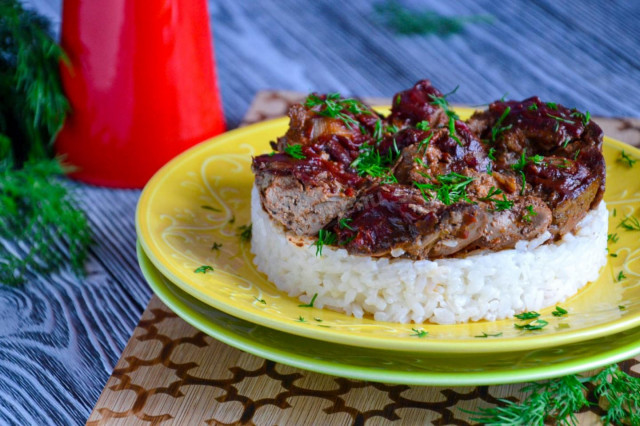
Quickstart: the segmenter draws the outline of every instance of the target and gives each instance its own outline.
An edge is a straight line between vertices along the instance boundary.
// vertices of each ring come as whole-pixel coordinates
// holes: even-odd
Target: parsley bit
[[[254,299],[260,303],[265,304],[266,304],[266,301],[263,299],[259,299],[259,298],[254,296]]]
[[[627,277],[624,273],[623,271],[620,271],[617,277],[617,281],[619,282],[625,279],[627,279]]]
[[[514,315],[514,317],[521,320],[525,320],[532,319],[536,318],[540,316],[540,314],[534,311],[529,311],[531,312],[525,312],[520,314]]]
[[[212,211],[217,212],[221,212],[221,210],[207,205],[202,205],[201,208],[203,209]]]
[[[238,228],[238,235],[241,241],[247,242],[251,240],[252,232],[252,224],[247,224],[249,225],[243,225],[239,227]]]
[[[318,295],[319,294],[315,293],[312,298],[310,302],[308,304],[304,304],[298,305],[298,307],[311,308],[315,307],[314,306],[314,303]]]
[[[477,338],[481,338],[496,337],[502,336],[503,333],[501,332],[494,334],[489,334],[483,331],[482,334],[483,335],[477,335],[473,337]]]
[[[318,238],[316,242],[315,242],[310,246],[316,246],[316,256],[322,256],[322,250],[324,245],[331,245],[337,243],[337,235],[332,232],[321,229],[318,234]]]
[[[302,152],[302,145],[298,144],[293,144],[295,145],[289,145],[285,147],[285,153],[294,158],[295,159],[306,159],[306,157]]]
[[[412,328],[413,334],[410,335],[416,337],[421,338],[426,337],[429,333],[423,329],[418,329]]]
[[[539,330],[543,328],[548,325],[547,321],[540,319],[538,319],[530,323],[522,325],[516,324],[514,324],[515,328],[526,330],[528,331]]]
[[[564,309],[557,305],[554,311],[552,311],[552,315],[556,317],[560,317],[568,314],[568,311]]]
[[[620,162],[626,162],[629,168],[633,167],[633,166],[638,160],[633,158],[623,150],[622,151],[617,161]]]
[[[195,273],[200,273],[205,274],[209,271],[214,272],[214,268],[208,265],[203,265],[194,270]]]
[[[214,250],[219,251],[223,244],[216,242],[214,242],[211,248],[211,250]]]
[[[640,222],[637,217],[633,216],[626,216],[628,217],[624,218],[618,226],[631,231],[640,231]]]

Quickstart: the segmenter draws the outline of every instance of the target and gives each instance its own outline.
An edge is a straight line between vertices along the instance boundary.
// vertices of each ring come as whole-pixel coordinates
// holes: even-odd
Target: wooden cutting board
[[[451,388],[396,385],[359,381],[324,375],[279,364],[246,353],[224,344],[195,329],[174,314],[157,297],[153,296],[87,421],[91,425],[115,424],[138,425],[158,424],[173,425],[227,424],[287,425],[320,424],[325,425],[434,424],[473,424],[464,411],[495,405],[498,398],[508,398],[515,401],[524,396],[519,390],[523,384]],[[301,99],[300,93],[276,91],[258,93],[245,118],[244,125],[284,115],[290,104]],[[640,147],[640,120],[595,118],[607,135]],[[577,416],[581,424],[599,424],[604,411],[597,403]],[[640,356],[620,363],[621,368],[632,375],[640,376]],[[368,103],[381,105],[389,102],[382,99],[366,99]],[[588,399],[596,401],[591,388]]]

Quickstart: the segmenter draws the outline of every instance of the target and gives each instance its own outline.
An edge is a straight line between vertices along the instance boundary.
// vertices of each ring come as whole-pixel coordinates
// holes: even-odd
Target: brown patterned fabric
[[[466,411],[494,405],[502,398],[516,401],[523,396],[520,390],[523,384],[456,388],[394,385],[352,380],[324,375],[278,364],[243,352],[217,341],[192,327],[169,310],[157,297],[153,296],[88,420],[88,425],[119,424],[135,425],[176,424],[180,425],[217,424],[272,424],[289,425],[320,424],[353,425],[404,424],[467,425],[472,424]],[[283,115],[290,104],[301,99],[301,94],[285,92],[263,92],[258,95],[246,117],[245,124]],[[596,119],[607,135],[640,146],[640,120]],[[593,404],[578,415],[580,424],[599,424],[604,411],[593,394],[594,389],[590,386],[588,397]],[[620,363],[621,369],[640,378],[640,357]],[[374,104],[383,104],[384,100],[367,100]]]

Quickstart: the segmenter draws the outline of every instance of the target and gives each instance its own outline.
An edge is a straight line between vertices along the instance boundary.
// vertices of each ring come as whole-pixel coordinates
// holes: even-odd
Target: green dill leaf
[[[430,129],[430,125],[428,121],[421,121],[417,123],[415,127],[420,130],[425,131],[429,130]]]
[[[426,149],[427,151],[431,138],[432,140],[433,134],[432,132],[429,136],[424,139],[418,144],[418,149],[416,150],[426,152]]]
[[[353,220],[352,218],[348,218],[344,217],[339,220],[339,225],[340,229],[348,229],[352,231],[354,231],[354,228],[347,224]]]
[[[206,205],[202,205],[201,208],[207,210],[213,211],[215,212],[219,212],[222,210]]]
[[[412,336],[420,338],[426,337],[429,333],[423,329],[418,329],[412,328],[413,333],[410,335]]]
[[[551,118],[552,118],[558,122],[558,123],[560,122],[570,124],[575,124],[575,121],[570,120],[565,118],[547,113],[546,115]],[[557,129],[556,130],[557,132]]]
[[[610,257],[614,257],[614,258],[618,257],[618,254],[614,253],[610,253],[609,255]]]
[[[502,211],[510,209],[513,207],[514,203],[513,201],[507,200],[506,196],[503,191],[499,189],[492,186],[488,192],[487,196],[480,198],[477,200],[493,203],[496,211]],[[502,195],[502,201],[498,198],[492,198],[498,195]]]
[[[477,335],[473,337],[477,338],[481,338],[496,337],[502,336],[503,333],[501,332],[494,334],[489,334],[483,331],[482,334],[483,335]]]
[[[260,303],[265,304],[266,304],[266,301],[264,299],[260,299],[260,298],[254,296],[254,299]]]
[[[621,222],[618,226],[631,231],[640,231],[640,221],[637,217],[633,216],[626,216]]]
[[[311,308],[315,307],[314,306],[314,303],[318,295],[318,293],[315,293],[312,298],[310,302],[306,304],[302,304],[298,305],[298,307]]]
[[[464,146],[458,135],[456,134],[455,125],[455,121],[453,117],[449,117],[449,134],[452,139],[454,139],[459,146]]]
[[[322,229],[318,233],[318,239],[310,246],[316,246],[316,256],[321,256],[324,245],[332,245],[337,243],[337,235],[333,232]]]
[[[303,322],[302,323],[306,322],[305,318],[303,316],[299,316],[297,320],[295,321],[299,322]]]
[[[539,330],[543,328],[548,325],[547,321],[540,319],[538,319],[530,323],[522,325],[518,324],[514,324],[515,328],[522,329],[530,331],[537,330]]]
[[[571,141],[571,138],[566,138],[562,145],[562,148],[566,148]]]
[[[608,408],[605,416],[601,419],[607,424],[621,424],[640,425],[640,378],[634,377],[620,370],[617,364],[613,364],[600,372],[591,379],[592,383],[597,383],[594,392],[597,398],[605,398],[608,403]]]
[[[493,161],[495,161],[496,160],[495,155],[496,149],[492,147],[489,150],[488,154],[488,158]]]
[[[238,231],[237,235],[240,239],[241,241],[246,242],[250,241],[252,236],[252,225],[251,223],[247,225],[242,225],[238,227]]]
[[[510,114],[511,108],[507,107],[496,122],[491,129],[491,141],[494,142],[499,134],[503,132],[512,128],[511,124],[507,126],[501,126],[501,125],[505,118]]]
[[[633,158],[623,150],[622,150],[620,154],[620,156],[617,161],[620,162],[624,162],[627,164],[629,168],[633,167],[633,166],[638,160]]]
[[[557,305],[554,311],[552,311],[552,315],[556,317],[560,317],[568,314],[568,311],[564,309]]]
[[[610,241],[614,243],[617,243],[619,239],[617,233],[613,233],[615,234],[608,234],[607,239],[608,243]]]
[[[549,102],[547,102],[545,103],[547,107],[553,110],[558,110],[557,103]]]
[[[621,270],[617,276],[617,281],[619,282],[625,279],[627,279],[627,277],[622,270]]]
[[[624,305],[620,305],[618,306],[619,310],[626,310],[626,307]]]
[[[306,157],[302,152],[302,145],[298,144],[292,144],[294,145],[290,145],[286,146],[284,150],[286,154],[287,154],[295,159],[306,159]]]
[[[521,320],[525,320],[537,318],[541,315],[537,312],[533,311],[528,311],[530,312],[526,312],[519,314],[513,316],[516,318]]]
[[[532,205],[527,205],[526,207],[526,211],[523,215],[522,219],[526,222],[531,223],[533,217],[538,215],[538,213],[534,210]]]
[[[433,10],[413,10],[405,8],[401,3],[396,0],[388,0],[382,3],[375,4],[374,7],[377,14],[383,21],[386,26],[396,33],[402,35],[428,35],[433,34],[441,36],[447,36],[461,32],[467,23],[485,23],[492,22],[493,18],[491,15],[445,16]]]
[[[538,109],[538,105],[535,103],[533,103],[527,107],[528,110],[533,111],[537,111]]]
[[[210,272],[214,272],[214,268],[208,265],[203,265],[194,270],[195,273],[200,273],[205,274],[210,271]]]

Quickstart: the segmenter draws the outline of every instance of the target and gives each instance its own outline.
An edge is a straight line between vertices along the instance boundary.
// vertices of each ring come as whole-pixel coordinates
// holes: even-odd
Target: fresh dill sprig
[[[205,274],[210,271],[210,272],[214,272],[214,268],[208,265],[203,265],[194,270],[194,273],[200,273]]]
[[[640,221],[637,217],[633,216],[626,216],[621,222],[618,226],[631,231],[640,231]]]
[[[512,124],[505,126],[501,126],[501,125],[505,118],[510,114],[511,108],[507,107],[496,122],[491,129],[491,142],[495,142],[498,135],[503,132],[512,128]]]
[[[284,150],[284,152],[290,156],[295,159],[306,159],[306,155],[303,154],[302,149],[302,145],[298,144],[295,144],[286,146]]]
[[[242,225],[238,227],[238,232],[237,234],[241,241],[246,242],[250,241],[252,236],[252,225],[251,223],[247,225]]]
[[[638,160],[633,158],[623,150],[622,150],[620,154],[620,158],[618,158],[617,162],[626,162],[629,168],[633,167],[633,166]]]
[[[381,156],[379,152],[374,146],[365,143],[360,146],[358,156],[350,165],[351,168],[355,169],[360,176],[370,176],[376,178],[382,178],[384,183],[393,183],[398,181],[391,173],[391,167],[396,158],[392,149],[386,156]]]
[[[506,195],[498,188],[492,186],[486,196],[478,199],[478,200],[488,202],[494,203],[496,211],[502,211],[507,210],[513,208],[514,202],[506,199]],[[492,198],[498,195],[502,195],[502,201],[498,198]]]
[[[348,229],[352,231],[354,231],[354,227],[353,229],[349,224],[349,222],[351,222],[354,220],[352,218],[348,218],[344,217],[339,220],[339,225],[340,229]]]
[[[461,32],[467,23],[488,23],[493,21],[493,17],[489,15],[446,16],[431,10],[412,10],[406,8],[396,0],[388,0],[374,6],[376,12],[384,21],[385,25],[395,32],[402,35],[425,35],[434,34],[440,36],[446,36]]]
[[[440,175],[436,177],[438,184],[428,183],[421,183],[414,181],[413,183],[421,192],[426,201],[430,201],[432,197],[431,198],[430,192],[435,192],[435,197],[441,201],[447,206],[462,200],[470,202],[466,192],[466,187],[476,179],[453,172],[451,172],[445,175]]]
[[[310,302],[306,304],[302,304],[298,305],[298,307],[311,308],[315,307],[314,306],[314,303],[318,295],[318,293],[315,293],[312,298]]]
[[[412,332],[411,336],[421,338],[426,337],[429,333],[423,329],[420,329],[412,328]]]
[[[87,218],[61,178],[66,171],[57,159],[51,159],[53,141],[64,121],[69,105],[63,91],[59,73],[59,65],[66,66],[67,60],[61,48],[54,42],[46,19],[31,10],[24,9],[19,0],[0,1],[0,91],[2,98],[0,109],[0,274],[0,282],[11,285],[21,284],[30,273],[48,273],[56,270],[66,263],[70,263],[75,272],[81,275],[91,239]]]
[[[355,115],[365,114],[369,115],[373,113],[361,102],[355,99],[347,98],[342,98],[339,93],[330,93],[326,95],[324,100],[317,95],[312,93],[306,99],[304,103],[307,108],[318,108],[314,110],[320,115],[332,118],[337,118],[343,121],[347,127],[351,129],[359,126],[359,122],[352,117],[346,114],[345,111]]]
[[[527,205],[526,207],[526,211],[524,212],[522,217],[523,221],[530,223],[531,223],[533,217],[538,215],[538,213],[534,210],[532,205]]]
[[[322,229],[318,231],[318,237],[316,241],[311,245],[316,247],[316,256],[321,256],[324,245],[331,245],[337,243],[337,235],[333,232]]]

